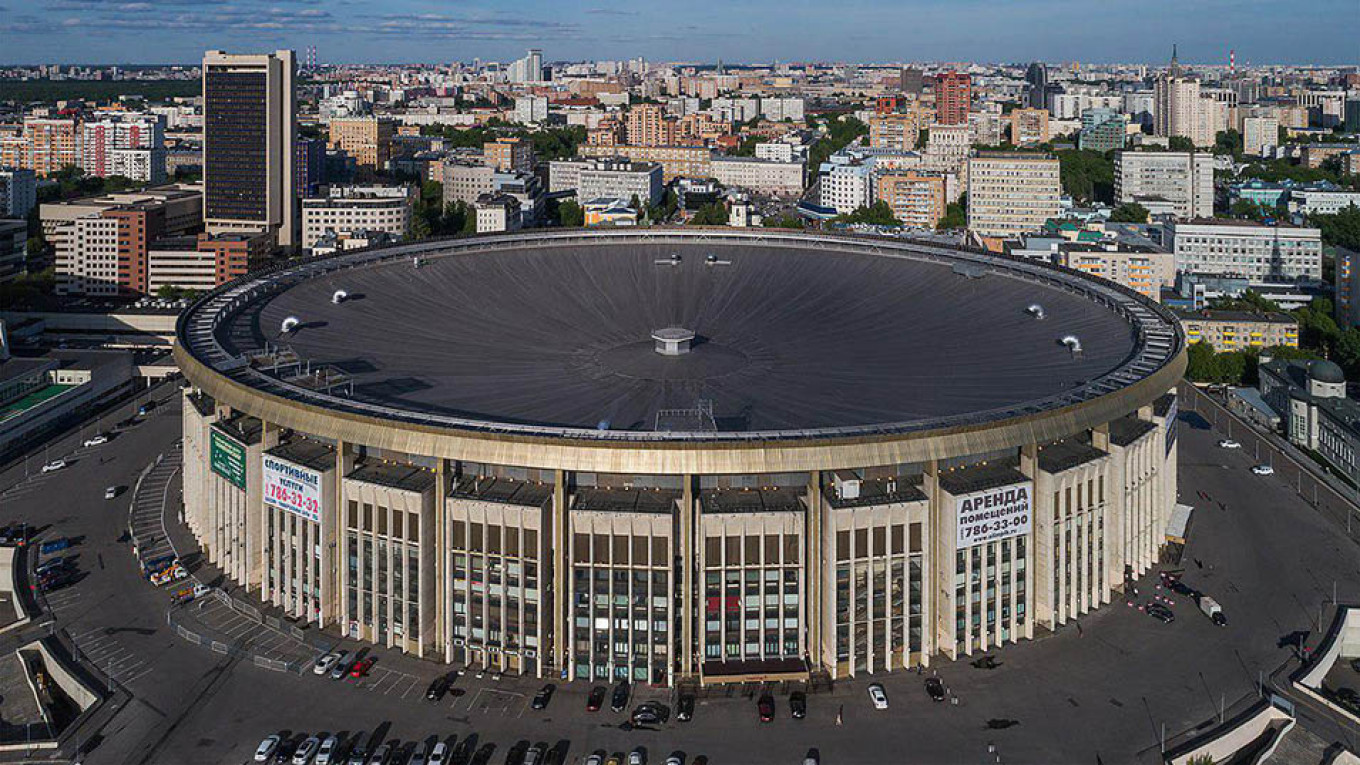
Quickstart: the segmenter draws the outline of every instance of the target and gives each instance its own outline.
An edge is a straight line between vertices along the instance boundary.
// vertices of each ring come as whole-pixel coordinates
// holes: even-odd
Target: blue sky
[[[546,61],[643,57],[654,60],[757,62],[800,60],[867,62],[918,61],[1010,61],[1163,62],[1176,41],[1185,62],[1223,62],[1234,48],[1239,63],[1356,64],[1360,59],[1360,0],[1037,0],[634,0],[630,4],[593,0],[0,0],[0,63],[169,63],[197,61],[208,47],[240,52],[316,46],[323,62],[440,62],[474,59],[509,60],[528,47],[542,47]]]

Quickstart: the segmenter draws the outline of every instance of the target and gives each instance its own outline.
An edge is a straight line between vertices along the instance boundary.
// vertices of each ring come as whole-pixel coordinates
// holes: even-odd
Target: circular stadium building
[[[1126,288],[1039,263],[908,241],[759,230],[638,229],[523,233],[399,246],[292,263],[217,288],[180,317],[177,357],[189,383],[184,425],[186,519],[212,563],[291,617],[440,661],[532,676],[667,683],[850,676],[929,664],[1034,637],[1098,608],[1157,560],[1176,499],[1174,387],[1185,367],[1183,335],[1169,314]]]

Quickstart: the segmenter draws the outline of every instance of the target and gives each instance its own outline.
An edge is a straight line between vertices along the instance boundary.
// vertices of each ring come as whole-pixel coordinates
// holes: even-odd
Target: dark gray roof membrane
[[[1066,392],[1115,369],[1135,352],[1134,328],[1124,317],[1084,295],[991,269],[981,278],[961,277],[948,263],[797,248],[690,243],[566,245],[426,258],[419,269],[402,260],[332,273],[288,288],[238,316],[220,337],[236,353],[270,342],[284,343],[314,365],[333,365],[353,376],[354,398],[387,406],[494,422],[624,430],[653,430],[658,411],[691,409],[708,400],[719,431],[785,430],[885,424],[998,410]],[[689,328],[697,334],[691,353],[673,358],[656,354],[651,333],[659,327]],[[290,314],[301,318],[302,329],[280,337],[279,324]],[[1059,340],[1070,333],[1080,338],[1083,352],[1074,356]],[[1025,312],[1033,302],[1045,307],[1042,321]],[[352,296],[340,305],[330,301],[337,288]],[[658,265],[678,253],[681,265]],[[706,264],[709,253],[729,264]]]

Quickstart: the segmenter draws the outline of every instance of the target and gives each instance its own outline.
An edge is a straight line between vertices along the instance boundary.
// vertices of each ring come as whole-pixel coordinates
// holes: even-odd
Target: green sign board
[[[244,446],[216,429],[211,429],[210,434],[210,462],[212,471],[221,476],[242,490],[246,490],[246,450]]]

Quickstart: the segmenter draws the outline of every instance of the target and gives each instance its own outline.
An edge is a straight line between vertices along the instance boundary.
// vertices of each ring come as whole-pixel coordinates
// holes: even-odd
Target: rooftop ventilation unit
[[[332,303],[339,304],[345,301],[349,296],[346,290],[338,290],[333,293],[332,299]]]
[[[655,265],[663,265],[676,267],[680,265],[682,261],[681,257],[678,253],[674,253],[667,258],[653,260]]]
[[[678,356],[688,354],[695,336],[693,331],[678,327],[669,327],[653,331],[652,336],[655,343],[654,348],[656,353],[666,356]]]
[[[1045,312],[1043,307],[1038,304],[1030,304],[1025,311],[1035,318],[1041,320],[1045,318]]]
[[[293,332],[299,327],[301,323],[299,318],[295,316],[289,316],[281,322],[281,333],[286,334]]]
[[[1069,349],[1073,356],[1082,354],[1083,349],[1080,340],[1074,335],[1066,335],[1061,338],[1060,343]]]
[[[715,254],[711,253],[706,256],[705,261],[706,265],[710,266],[725,265],[731,265],[731,261],[721,259]]]

